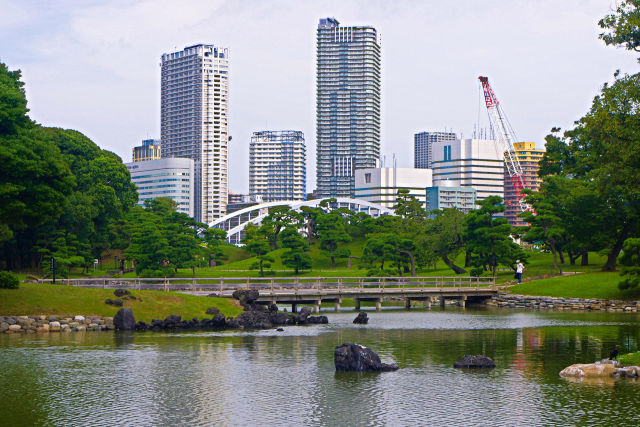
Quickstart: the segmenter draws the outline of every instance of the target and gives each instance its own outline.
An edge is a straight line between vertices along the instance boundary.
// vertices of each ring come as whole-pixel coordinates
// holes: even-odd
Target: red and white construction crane
[[[480,76],[479,79],[482,85],[486,105],[490,121],[496,137],[497,150],[504,150],[505,162],[506,168],[515,191],[519,206],[521,211],[525,211],[530,209],[524,200],[523,190],[529,188],[526,183],[523,171],[515,151],[514,142],[516,142],[515,132],[508,121],[504,112],[488,81],[488,77]]]

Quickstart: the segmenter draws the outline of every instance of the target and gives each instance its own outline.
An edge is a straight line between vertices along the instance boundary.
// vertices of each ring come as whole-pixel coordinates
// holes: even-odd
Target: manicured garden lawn
[[[80,314],[86,315],[113,316],[119,308],[103,303],[108,298],[115,299],[112,289],[77,288],[72,286],[45,284],[26,284],[22,283],[19,289],[14,290],[6,289],[0,289],[0,315],[61,315],[65,314],[72,315]],[[228,316],[235,316],[242,311],[232,299],[203,297],[170,292],[154,291],[141,291],[133,290],[132,293],[138,300],[124,300],[124,307],[131,307],[137,320],[150,321],[154,318],[163,319],[168,315],[175,314],[187,319],[209,317],[204,313],[208,307],[218,307],[222,313]]]
[[[631,300],[640,298],[640,289],[631,291],[621,291],[618,287],[618,283],[620,279],[619,273],[615,272],[591,272],[552,278],[530,281],[509,288],[510,292],[516,294],[573,298],[591,298]]]
[[[640,352],[633,352],[635,353],[630,353],[618,356],[617,359],[623,366],[630,366],[634,365],[636,366],[640,366]]]

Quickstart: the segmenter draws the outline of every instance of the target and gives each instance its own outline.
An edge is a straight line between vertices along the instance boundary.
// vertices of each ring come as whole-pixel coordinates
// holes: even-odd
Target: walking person
[[[516,260],[516,272],[515,276],[518,281],[518,283],[522,283],[522,275],[524,270],[524,266],[521,262],[520,260]]]

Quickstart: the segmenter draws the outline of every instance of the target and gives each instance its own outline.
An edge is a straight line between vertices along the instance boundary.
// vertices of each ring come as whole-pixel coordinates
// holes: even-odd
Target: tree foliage
[[[527,254],[512,240],[511,235],[513,231],[506,218],[497,215],[505,211],[502,198],[495,196],[490,196],[478,203],[479,209],[473,210],[468,213],[465,219],[466,228],[464,238],[467,243],[467,249],[471,255],[471,265],[475,267],[475,273],[490,270],[495,278],[498,264],[514,268],[516,259],[524,260]]]
[[[300,235],[298,231],[293,227],[289,227],[282,231],[282,247],[290,249],[281,255],[282,263],[286,266],[295,270],[295,274],[298,275],[300,270],[306,270],[311,268],[312,264],[311,258],[307,252],[309,247],[304,237]]]
[[[621,271],[621,277],[624,279],[620,281],[619,286],[620,289],[626,289],[635,288],[640,285],[640,238],[629,238],[624,242],[622,255],[621,253],[619,260],[623,267]]]
[[[607,15],[599,21],[598,25],[605,30],[599,37],[608,45],[621,46],[628,50],[640,52],[640,0],[624,0],[617,4],[615,13]]]

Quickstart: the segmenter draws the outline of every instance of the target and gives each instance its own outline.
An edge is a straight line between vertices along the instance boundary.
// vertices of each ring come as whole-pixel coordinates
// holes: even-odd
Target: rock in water
[[[369,319],[367,313],[363,312],[359,312],[357,316],[353,321],[354,324],[367,324]]]
[[[305,324],[307,320],[307,319],[311,313],[311,308],[307,307],[303,307],[300,311],[298,315],[298,323],[301,324]]]
[[[121,308],[116,314],[113,319],[113,323],[116,330],[134,330],[136,324],[132,309],[130,308]]]
[[[612,364],[592,363],[594,364],[575,364],[568,367],[561,371],[559,376],[568,377],[583,377],[592,378],[603,377],[608,378],[614,376],[616,373],[616,366]]]
[[[395,365],[382,363],[378,355],[371,350],[358,344],[349,343],[345,343],[336,347],[334,351],[334,363],[336,371],[356,371],[360,372],[367,371],[393,371],[399,368]]]
[[[495,368],[495,364],[491,358],[481,355],[465,355],[462,359],[454,363],[454,368]]]

